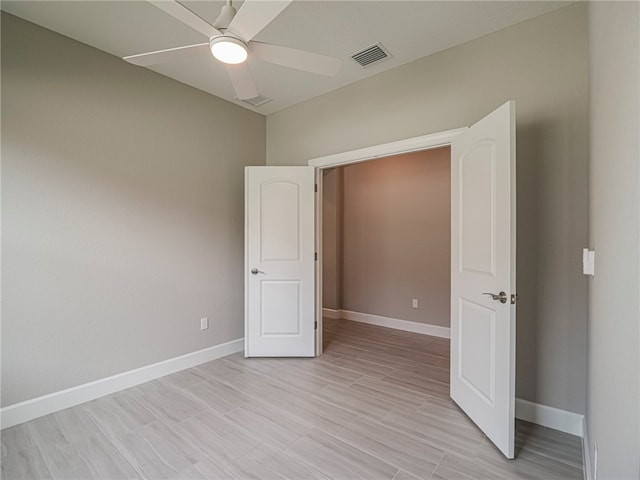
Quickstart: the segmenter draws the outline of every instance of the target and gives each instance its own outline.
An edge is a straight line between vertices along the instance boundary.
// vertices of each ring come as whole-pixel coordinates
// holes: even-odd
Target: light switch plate
[[[583,274],[587,275],[594,276],[595,272],[595,250],[590,250],[587,248],[583,248]]]

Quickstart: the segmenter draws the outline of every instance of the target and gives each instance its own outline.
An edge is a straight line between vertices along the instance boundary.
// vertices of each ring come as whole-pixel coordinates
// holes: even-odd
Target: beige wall
[[[343,201],[342,197],[343,187],[343,168],[323,169],[323,180],[322,233],[323,237],[322,254],[322,267],[323,271],[322,282],[323,307],[328,309],[337,310],[342,308],[342,233]]]
[[[472,124],[509,99],[517,101],[517,239],[518,288],[521,298],[518,308],[517,357],[517,395],[522,398],[563,409],[584,413],[586,349],[587,283],[581,272],[581,250],[587,240],[587,27],[585,2],[579,2],[565,8],[380,74],[274,114],[267,118],[267,164],[305,164],[312,158]]]
[[[344,171],[342,292],[342,309],[446,327],[450,326],[450,149],[445,148],[389,157],[342,167]],[[418,309],[413,309],[410,302],[418,298]]]
[[[594,459],[594,445],[598,445],[598,479],[640,479],[640,189],[640,6],[638,2],[589,2],[590,110],[590,246],[595,249],[595,275],[590,281],[587,411],[587,424],[592,466]]]
[[[265,118],[139,67],[130,66],[120,59],[3,13],[2,21],[2,406],[11,404],[242,337],[243,328],[243,166],[265,164]],[[210,329],[200,332],[200,317],[210,318]]]

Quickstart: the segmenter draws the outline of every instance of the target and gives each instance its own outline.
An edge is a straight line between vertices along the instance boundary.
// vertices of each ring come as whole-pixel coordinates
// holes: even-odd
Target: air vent
[[[248,99],[246,99],[242,100],[242,101],[251,105],[254,107],[258,107],[263,105],[271,101],[272,99],[259,95],[259,96]]]
[[[387,49],[380,43],[371,46],[350,55],[352,59],[363,67],[379,62],[387,58],[391,57],[391,55]]]

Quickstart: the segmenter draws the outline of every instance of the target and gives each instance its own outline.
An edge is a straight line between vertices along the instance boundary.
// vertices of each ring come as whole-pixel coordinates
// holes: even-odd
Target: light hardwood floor
[[[239,353],[2,431],[2,479],[66,478],[85,479],[93,478],[322,479],[546,479],[583,478],[580,442],[579,438],[523,422],[517,422],[517,459],[508,462],[448,397],[448,340],[339,320],[325,319],[325,354],[316,359],[246,359]]]

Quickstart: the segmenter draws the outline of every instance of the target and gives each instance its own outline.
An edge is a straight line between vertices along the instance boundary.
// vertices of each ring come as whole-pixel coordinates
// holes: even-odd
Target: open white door
[[[315,353],[315,302],[315,240],[314,167],[283,167],[269,166],[265,167],[246,167],[245,178],[245,357],[267,356],[272,357],[312,357]]]
[[[451,397],[508,458],[514,458],[515,358],[515,219],[515,102],[510,101],[456,137],[452,142],[451,159],[452,204],[451,345]]]

